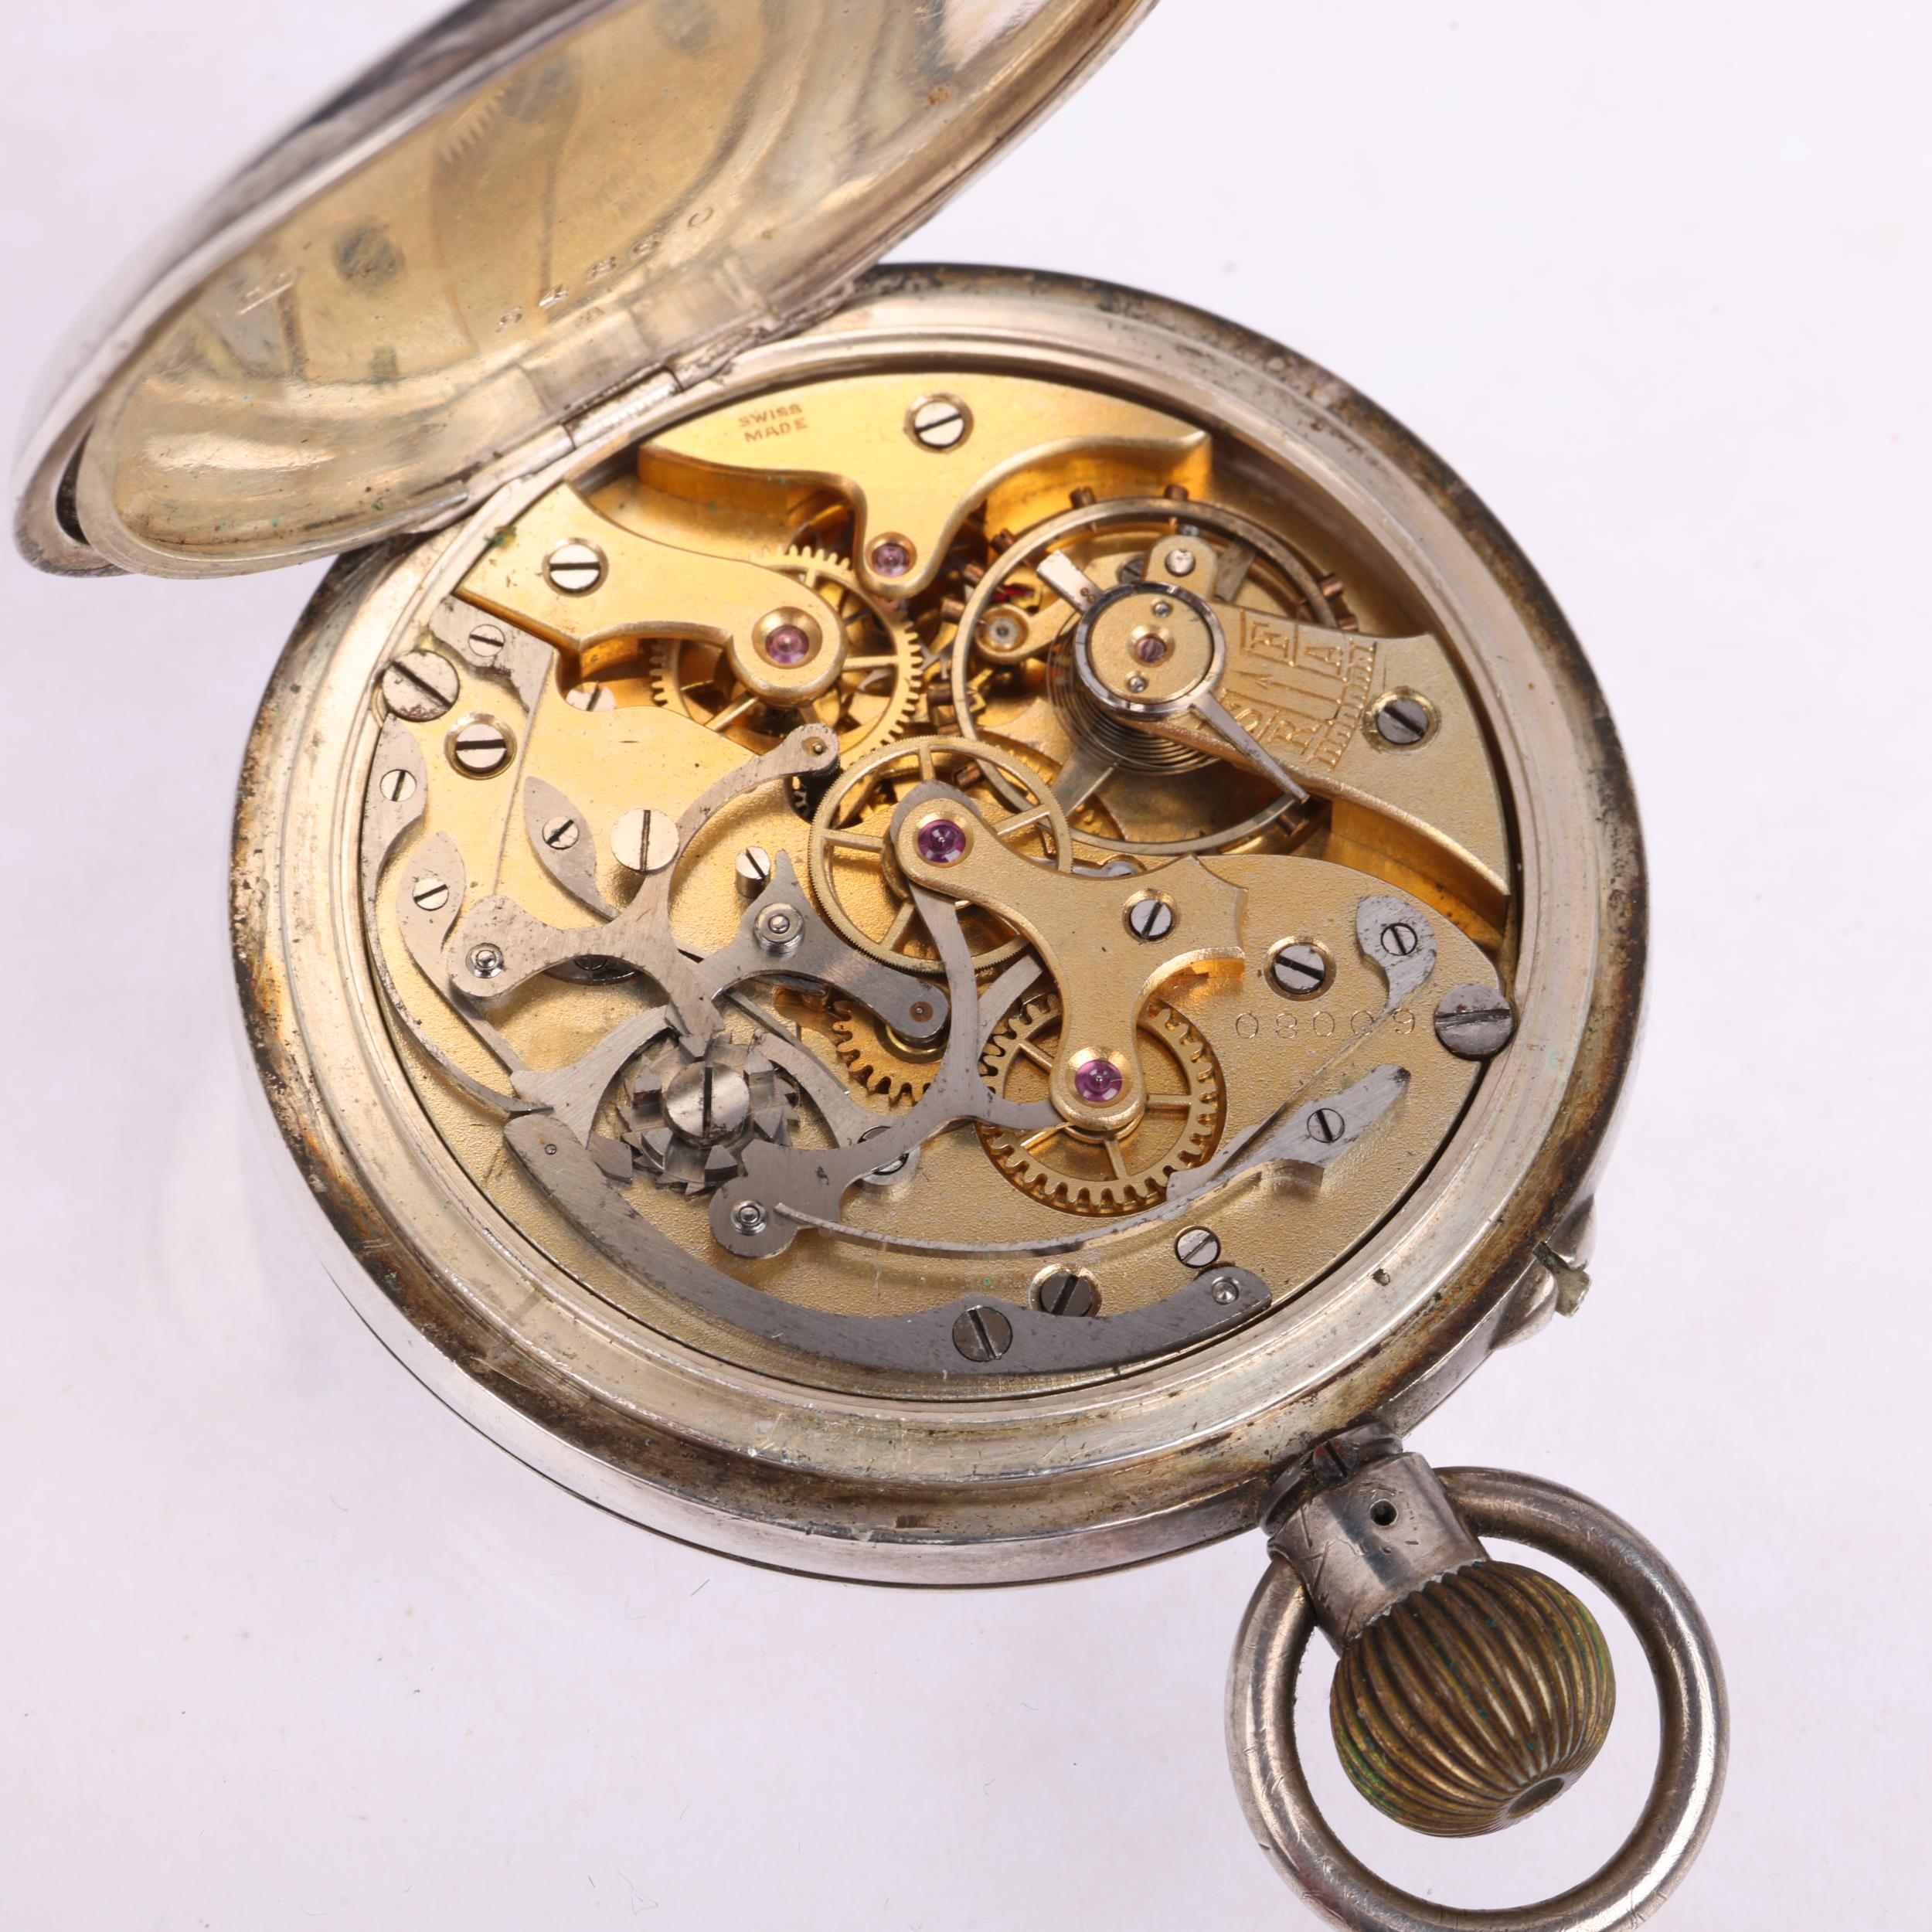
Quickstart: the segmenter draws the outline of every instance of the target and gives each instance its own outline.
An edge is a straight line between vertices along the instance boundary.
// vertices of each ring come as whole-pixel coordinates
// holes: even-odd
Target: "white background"
[[[1681,1565],[1723,1642],[1736,1732],[1726,1809],[1665,1924],[1723,1928],[1926,1926],[1928,1516],[1918,1423],[1926,1349],[1927,815],[1928,207],[1927,32],[1920,7],[1664,0],[1608,7],[1171,0],[1091,87],[915,239],[909,255],[1088,271],[1191,300],[1287,342],[1353,380],[1447,455],[1527,548],[1585,638],[1623,729],[1644,804],[1655,893],[1649,1036],[1604,1208],[1595,1291],[1580,1317],[1491,1364],[1418,1438],[1439,1461],[1494,1461],[1569,1481],[1634,1519]],[[1224,1660],[1262,1552],[1247,1540],[1128,1575],[1000,1594],[866,1590],[760,1573],[651,1537],[553,1489],[442,1410],[369,1337],[308,1252],[250,1121],[231,1043],[223,883],[233,776],[257,694],[317,572],[199,584],[39,579],[7,557],[4,597],[6,1347],[0,1363],[0,1917],[28,1928],[752,1927],[1229,1928],[1310,1923],[1247,1839],[1222,1755]],[[97,283],[207,180],[430,10],[420,0],[202,0],[171,9],[116,3],[7,10],[2,368],[12,404]],[[1503,1902],[1581,1876],[1634,1815],[1655,1730],[1640,1660],[1619,1637],[1627,1722],[1581,1791],[1501,1841],[1441,1847],[1380,1832],[1344,1794],[1335,1815],[1399,1876],[1463,1903]]]

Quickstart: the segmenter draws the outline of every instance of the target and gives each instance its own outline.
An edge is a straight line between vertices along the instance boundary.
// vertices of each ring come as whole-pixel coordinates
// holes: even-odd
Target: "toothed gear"
[[[845,1068],[849,1079],[864,1093],[886,1097],[892,1102],[917,1099],[927,1090],[944,1053],[943,1041],[928,1049],[901,1039],[867,1009],[840,1002],[833,1003],[830,1014],[836,1056]]]
[[[1122,1134],[1090,1135],[1067,1125],[1025,1135],[981,1125],[981,1143],[999,1170],[1021,1191],[1060,1211],[1097,1217],[1157,1204],[1175,1173],[1205,1162],[1218,1145],[1224,1119],[1224,1093],[1219,1066],[1205,1037],[1174,1007],[1155,1002],[1143,1012],[1138,1027],[1141,1065],[1149,1089],[1147,1109],[1138,1124]],[[1046,995],[1029,1002],[994,1035],[982,1059],[981,1071],[998,1094],[1022,1103],[1045,1097],[1060,1030],[1061,1009],[1057,995]]]
[[[923,701],[921,644],[903,605],[881,600],[862,587],[849,563],[828,553],[799,546],[769,558],[770,565],[815,593],[840,619],[848,662],[838,679],[825,694],[804,706],[777,712],[755,706],[720,727],[717,723],[743,696],[720,646],[688,640],[665,639],[651,652],[650,679],[655,699],[760,751],[770,748],[801,723],[815,720],[838,732],[842,757],[849,760],[896,740],[905,733]]]
[[[660,1186],[694,1195],[709,1191],[740,1172],[743,1148],[754,1139],[787,1145],[796,1120],[795,1093],[769,1059],[758,1049],[719,1036],[695,1053],[675,1039],[664,1040],[638,1060],[629,1080],[628,1103],[619,1107],[624,1141]]]

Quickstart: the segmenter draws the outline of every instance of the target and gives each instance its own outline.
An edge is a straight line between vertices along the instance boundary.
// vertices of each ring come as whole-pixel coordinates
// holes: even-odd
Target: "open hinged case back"
[[[1331,1713],[1345,1766],[1371,1802],[1428,1832],[1492,1830],[1547,1803],[1588,1767],[1614,1702],[1601,1631],[1560,1584],[1487,1556],[1480,1533],[1550,1550],[1600,1582],[1644,1634],[1665,1719],[1654,1798],[1617,1857],[1571,1894],[1485,1924],[1610,1928],[1648,1917],[1701,1844],[1723,1776],[1723,1685],[1697,1611],[1654,1549],[1595,1505],[1524,1476],[1431,1470],[1397,1440],[1487,1356],[1581,1302],[1594,1179],[1634,1047],[1645,936],[1641,852],[1626,770],[1589,668],[1530,566],[1454,474],[1345,383],[1248,332],[1159,298],[1041,273],[874,266],[883,253],[1100,63],[1151,0],[498,2],[461,8],[341,93],[217,192],[106,311],[32,428],[15,511],[22,552],[51,571],[212,576],[341,553],[270,682],[238,803],[233,931],[250,1045],[337,1280],[374,1329],[444,1400],[523,1458],[609,1508],[724,1551],[832,1575],[945,1584],[1079,1574],[1261,1525],[1274,1557],[1237,1643],[1228,1717],[1236,1781],[1261,1840],[1305,1896],[1351,1926],[1475,1923],[1383,1887],[1338,1845],[1309,1799],[1293,1740],[1294,1675],[1316,1623],[1342,1651]]]
[[[581,447],[597,406],[661,372],[685,386],[753,343],[790,334],[842,301],[855,279],[991,158],[1087,78],[1152,0],[986,0],[856,7],[772,0],[484,0],[456,10],[323,105],[218,191],[131,277],[61,371],[24,456],[15,529],[24,553],[48,570],[193,575],[264,569],[448,523],[498,486]]]

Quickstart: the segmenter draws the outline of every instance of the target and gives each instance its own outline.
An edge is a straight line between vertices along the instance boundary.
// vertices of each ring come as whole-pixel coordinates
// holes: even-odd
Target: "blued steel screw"
[[[1485,1059],[1501,1050],[1514,1035],[1515,1019],[1510,1004],[1502,995],[1488,988],[1471,985],[1452,988],[1439,1002],[1434,1016],[1435,1031],[1442,1045],[1454,1055],[1469,1060]]]
[[[1420,743],[1428,733],[1431,720],[1427,709],[1419,699],[1407,694],[1396,694],[1384,700],[1372,715],[1377,735],[1389,745],[1403,748]]]
[[[1320,947],[1309,942],[1297,942],[1279,948],[1270,961],[1270,975],[1277,988],[1292,998],[1310,998],[1324,989],[1328,977],[1328,960]]]
[[[1012,1338],[1012,1322],[1002,1311],[988,1304],[978,1304],[964,1311],[954,1324],[951,1336],[957,1352],[967,1360],[983,1363],[1000,1359],[1011,1346]]]
[[[1056,1270],[1038,1283],[1034,1293],[1037,1307],[1043,1312],[1058,1316],[1090,1317],[1097,1312],[1100,1298],[1097,1285],[1090,1276],[1073,1269]]]

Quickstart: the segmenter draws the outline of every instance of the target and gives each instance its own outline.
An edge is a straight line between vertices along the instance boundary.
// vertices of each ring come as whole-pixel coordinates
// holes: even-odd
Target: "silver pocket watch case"
[[[1042,273],[874,265],[898,238],[1097,65],[1146,9],[1099,0],[777,8],[750,0],[467,6],[341,94],[220,190],[110,309],[29,442],[15,526],[24,553],[50,570],[216,575],[340,553],[273,674],[247,753],[235,827],[232,927],[247,1040],[335,1280],[387,1346],[448,1403],[527,1463],[636,1522],[743,1558],[852,1579],[956,1586],[1080,1575],[1260,1526],[1271,1560],[1236,1648],[1230,1746],[1257,1834],[1305,1896],[1350,1926],[1464,1923],[1383,1886],[1333,1842],[1301,1782],[1291,1731],[1294,1666],[1316,1622],[1343,1652],[1331,1713],[1345,1767],[1370,1801],[1426,1832],[1490,1830],[1549,1801],[1587,1767],[1614,1702],[1600,1631],[1560,1584],[1486,1556],[1484,1532],[1550,1549],[1601,1581],[1646,1638],[1667,1719],[1652,1804],[1604,1872],[1512,1926],[1635,1925],[1696,1854],[1722,1781],[1724,1706],[1709,1633],[1657,1553],[1595,1505],[1525,1477],[1432,1471],[1398,1440],[1487,1357],[1582,1298],[1595,1181],[1636,1041],[1645,933],[1641,845],[1627,771],[1590,668],[1534,570],[1454,474],[1346,383],[1249,331],[1155,296]],[[1390,1705],[1390,1645],[1413,1668],[1410,1702]]]

